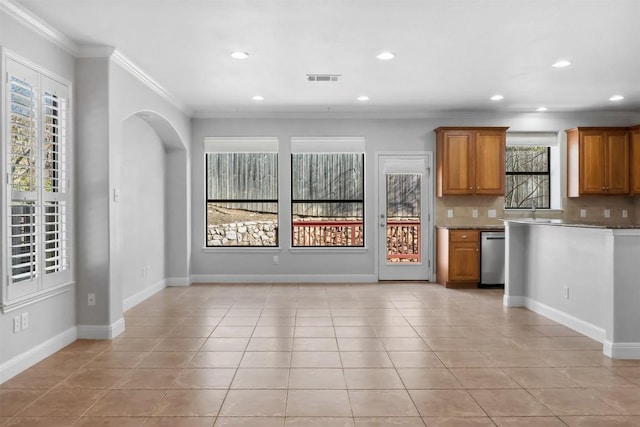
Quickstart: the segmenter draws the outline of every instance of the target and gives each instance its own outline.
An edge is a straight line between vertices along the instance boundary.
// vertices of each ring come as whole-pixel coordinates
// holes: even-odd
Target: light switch
[[[496,218],[496,210],[494,209],[489,209],[488,212],[488,217],[491,218]]]
[[[605,218],[609,218],[610,216],[610,209],[604,209],[604,216]]]
[[[586,211],[586,209],[580,209],[580,216],[581,218],[585,218],[587,216]]]
[[[448,209],[447,212],[447,217],[449,218],[453,218],[454,214],[452,209]]]
[[[478,211],[477,209],[473,209],[472,212],[472,217],[474,218],[478,218]]]
[[[628,216],[628,211],[625,209],[623,209],[622,212],[622,216],[623,218],[627,218]]]

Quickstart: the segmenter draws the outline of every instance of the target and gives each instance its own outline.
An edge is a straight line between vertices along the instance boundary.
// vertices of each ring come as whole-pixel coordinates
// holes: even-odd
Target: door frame
[[[376,230],[375,237],[375,275],[380,281],[380,252],[382,249],[382,245],[386,245],[386,242],[381,242],[378,226],[380,199],[382,188],[380,188],[380,164],[383,158],[402,160],[401,159],[411,160],[422,159],[425,161],[427,172],[426,176],[429,182],[426,188],[428,197],[424,200],[428,205],[425,210],[427,218],[423,219],[421,228],[422,232],[422,238],[427,239],[428,255],[422,260],[427,263],[427,280],[434,283],[436,279],[435,268],[435,254],[436,246],[434,229],[435,219],[435,205],[436,201],[435,194],[436,189],[435,182],[435,176],[433,172],[434,154],[432,151],[418,151],[396,152],[379,151],[375,153],[375,195],[374,222]]]

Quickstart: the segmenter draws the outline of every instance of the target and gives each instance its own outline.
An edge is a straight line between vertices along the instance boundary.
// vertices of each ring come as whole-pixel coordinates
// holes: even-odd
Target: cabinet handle
[[[461,237],[464,239],[468,238],[467,237],[467,235],[462,235]]]
[[[478,252],[479,250],[480,249],[476,248],[475,251]]]
[[[472,190],[473,188],[474,187],[469,187],[469,190]]]

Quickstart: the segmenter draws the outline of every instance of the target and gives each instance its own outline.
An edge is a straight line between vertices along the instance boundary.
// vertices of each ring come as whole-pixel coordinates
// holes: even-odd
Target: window
[[[5,301],[31,294],[58,285],[68,283],[71,279],[70,269],[68,220],[69,196],[67,173],[67,150],[68,87],[21,63],[7,58],[7,129],[5,138],[8,205],[8,252],[10,260],[6,274],[8,279]]]
[[[293,138],[292,143],[291,172],[292,198],[292,247],[364,247],[364,140],[360,138]]]
[[[551,193],[552,180],[551,175],[551,147],[556,145],[557,134],[537,133],[508,133],[507,138],[506,157],[506,178],[505,209],[529,209],[533,207],[544,209],[550,209],[552,204]]]
[[[278,142],[276,138],[205,138],[206,185],[206,236],[205,241],[207,247],[278,247]]]

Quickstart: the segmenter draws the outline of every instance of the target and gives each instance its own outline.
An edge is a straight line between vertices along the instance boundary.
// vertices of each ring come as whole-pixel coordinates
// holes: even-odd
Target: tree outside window
[[[505,209],[528,209],[533,207],[535,202],[535,208],[550,209],[550,148],[546,146],[506,146],[506,180]]]

